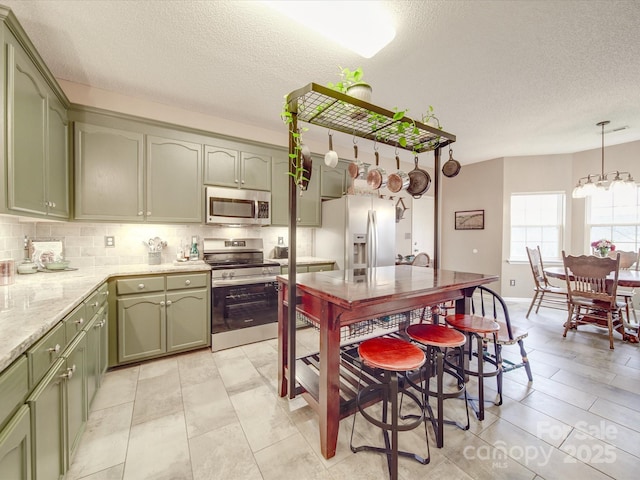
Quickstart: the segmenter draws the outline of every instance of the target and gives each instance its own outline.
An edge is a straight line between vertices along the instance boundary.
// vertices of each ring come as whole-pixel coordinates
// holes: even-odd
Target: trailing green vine
[[[309,178],[304,175],[309,172],[304,168],[302,160],[302,144],[300,130],[294,132],[293,125],[293,115],[289,110],[289,106],[287,100],[287,95],[285,95],[281,114],[281,119],[288,129],[294,145],[294,151],[289,153],[288,156],[289,160],[294,167],[294,172],[287,171],[287,175],[292,176],[297,187],[301,188],[302,182],[305,181],[309,182]],[[307,127],[303,127],[301,131],[307,131]]]

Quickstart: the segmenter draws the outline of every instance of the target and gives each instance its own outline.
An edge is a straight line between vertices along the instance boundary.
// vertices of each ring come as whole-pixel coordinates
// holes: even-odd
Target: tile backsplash
[[[9,215],[0,215],[0,259],[8,259],[21,260],[24,255],[23,245],[25,235],[33,239],[59,239],[63,241],[65,257],[75,267],[134,264],[147,263],[148,247],[144,244],[151,238],[158,237],[167,242],[167,247],[162,250],[162,264],[175,261],[178,246],[190,243],[192,236],[197,236],[200,255],[202,257],[202,239],[212,237],[232,238],[263,237],[265,257],[272,258],[274,249],[278,242],[278,237],[283,237],[288,245],[288,229],[284,227],[265,227],[237,228],[196,225],[126,224],[70,222],[36,222]],[[297,228],[297,255],[302,256],[309,256],[313,254],[314,228]],[[115,247],[105,247],[105,236],[114,236]]]

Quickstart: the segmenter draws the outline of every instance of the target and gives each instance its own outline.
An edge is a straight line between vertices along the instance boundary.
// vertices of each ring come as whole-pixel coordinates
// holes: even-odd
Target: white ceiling
[[[599,120],[610,120],[609,129],[628,125],[628,129],[606,135],[606,145],[640,140],[640,4],[636,0],[403,1],[385,1],[397,30],[396,39],[372,59],[364,59],[278,16],[270,9],[255,1],[39,0],[0,0],[11,7],[55,77],[62,79],[277,131],[284,129],[279,117],[284,94],[312,82],[323,84],[338,80],[338,66],[363,67],[366,80],[374,89],[372,102],[389,109],[409,109],[408,115],[417,118],[432,105],[444,129],[457,135],[453,153],[462,164],[499,157],[574,152],[600,147]],[[340,1],[327,3],[340,16]],[[351,139],[334,139],[347,144]]]

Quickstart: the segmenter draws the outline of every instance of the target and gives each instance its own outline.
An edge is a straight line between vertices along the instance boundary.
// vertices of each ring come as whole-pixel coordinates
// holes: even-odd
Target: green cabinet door
[[[289,160],[286,153],[283,153],[273,160],[272,189],[271,205],[272,211],[272,225],[283,226],[288,225],[289,211],[289,202],[288,197],[290,176],[287,174],[289,165]],[[309,182],[307,190],[298,195],[297,200],[297,226],[321,226],[320,179],[320,162],[323,160],[313,155],[313,162],[311,178]]]
[[[334,168],[330,168],[323,163],[321,166],[321,198],[326,199],[339,198],[346,194],[349,184],[348,179],[350,178],[347,174],[348,162],[339,159],[338,165]]]
[[[205,145],[204,150],[204,184],[231,187],[240,187],[239,170],[239,153],[237,150],[207,145]]]
[[[75,219],[138,222],[144,221],[144,149],[143,134],[82,123],[75,123],[74,147],[75,169]]]
[[[67,369],[65,374],[66,384],[66,408],[65,412],[66,422],[65,463],[67,469],[80,443],[80,439],[86,425],[88,414],[87,391],[87,358],[88,354],[86,332],[80,332],[64,354]]]
[[[56,98],[50,95],[48,101],[48,132],[46,172],[46,197],[47,215],[64,219],[68,219],[70,214],[69,209],[69,148],[68,144],[69,132],[69,125],[66,110]]]
[[[153,357],[166,352],[166,328],[165,297],[164,293],[116,299],[117,301],[118,341],[118,362],[123,363]]]
[[[99,386],[99,369],[98,365],[99,361],[100,337],[100,329],[99,325],[101,318],[97,313],[88,323],[85,327],[87,348],[86,367],[86,380],[87,398],[88,406],[90,406],[94,398]]]
[[[108,368],[109,348],[108,318],[109,318],[108,310],[108,305],[105,304],[104,308],[101,312],[98,323],[99,333],[99,342],[98,367],[99,376],[98,374],[99,385],[102,385],[102,380]]]
[[[147,197],[146,220],[156,222],[168,222],[201,223],[203,218],[202,209],[202,146],[198,144],[150,136],[147,136],[147,162],[146,187]]]
[[[12,418],[6,426],[0,432],[0,477],[4,480],[30,480],[33,478],[31,472],[31,445],[30,412],[28,405],[23,405]]]
[[[185,290],[178,292],[166,294],[167,347],[167,352],[196,348],[209,345],[210,339],[210,333],[208,307],[210,300],[207,288],[201,289]]]
[[[8,177],[7,194],[8,208],[15,211],[33,214],[46,214],[45,193],[46,117],[47,90],[37,70],[29,58],[12,36],[5,30],[7,41],[6,49],[7,73],[6,81],[7,95],[7,148]]]
[[[65,432],[64,415],[65,380],[67,375],[65,358],[59,358],[53,365],[48,373],[35,389],[27,400],[30,409],[31,417],[32,451],[32,472],[35,479],[40,480],[59,480],[65,472],[65,454],[64,450],[65,444],[64,436]]]
[[[269,191],[271,187],[271,156],[263,153],[255,153],[228,148],[205,145],[204,154],[204,184],[238,188]]]

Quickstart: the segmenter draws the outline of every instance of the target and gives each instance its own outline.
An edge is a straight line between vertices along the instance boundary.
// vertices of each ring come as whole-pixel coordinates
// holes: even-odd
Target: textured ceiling
[[[364,59],[279,17],[258,1],[116,1],[0,0],[12,9],[56,78],[279,131],[284,128],[279,119],[283,95],[310,82],[323,84],[337,80],[338,65],[362,68],[375,93],[372,102],[389,109],[409,109],[408,115],[417,118],[432,105],[444,129],[456,135],[455,158],[464,164],[498,157],[573,152],[600,147],[598,120],[611,120],[610,128],[629,126],[626,130],[606,135],[606,145],[640,140],[640,2],[634,0],[448,1],[385,1],[397,30],[396,39],[372,59]],[[340,16],[340,1],[327,5]],[[350,143],[352,139],[338,138],[336,142]],[[312,130],[309,135],[326,135]]]

